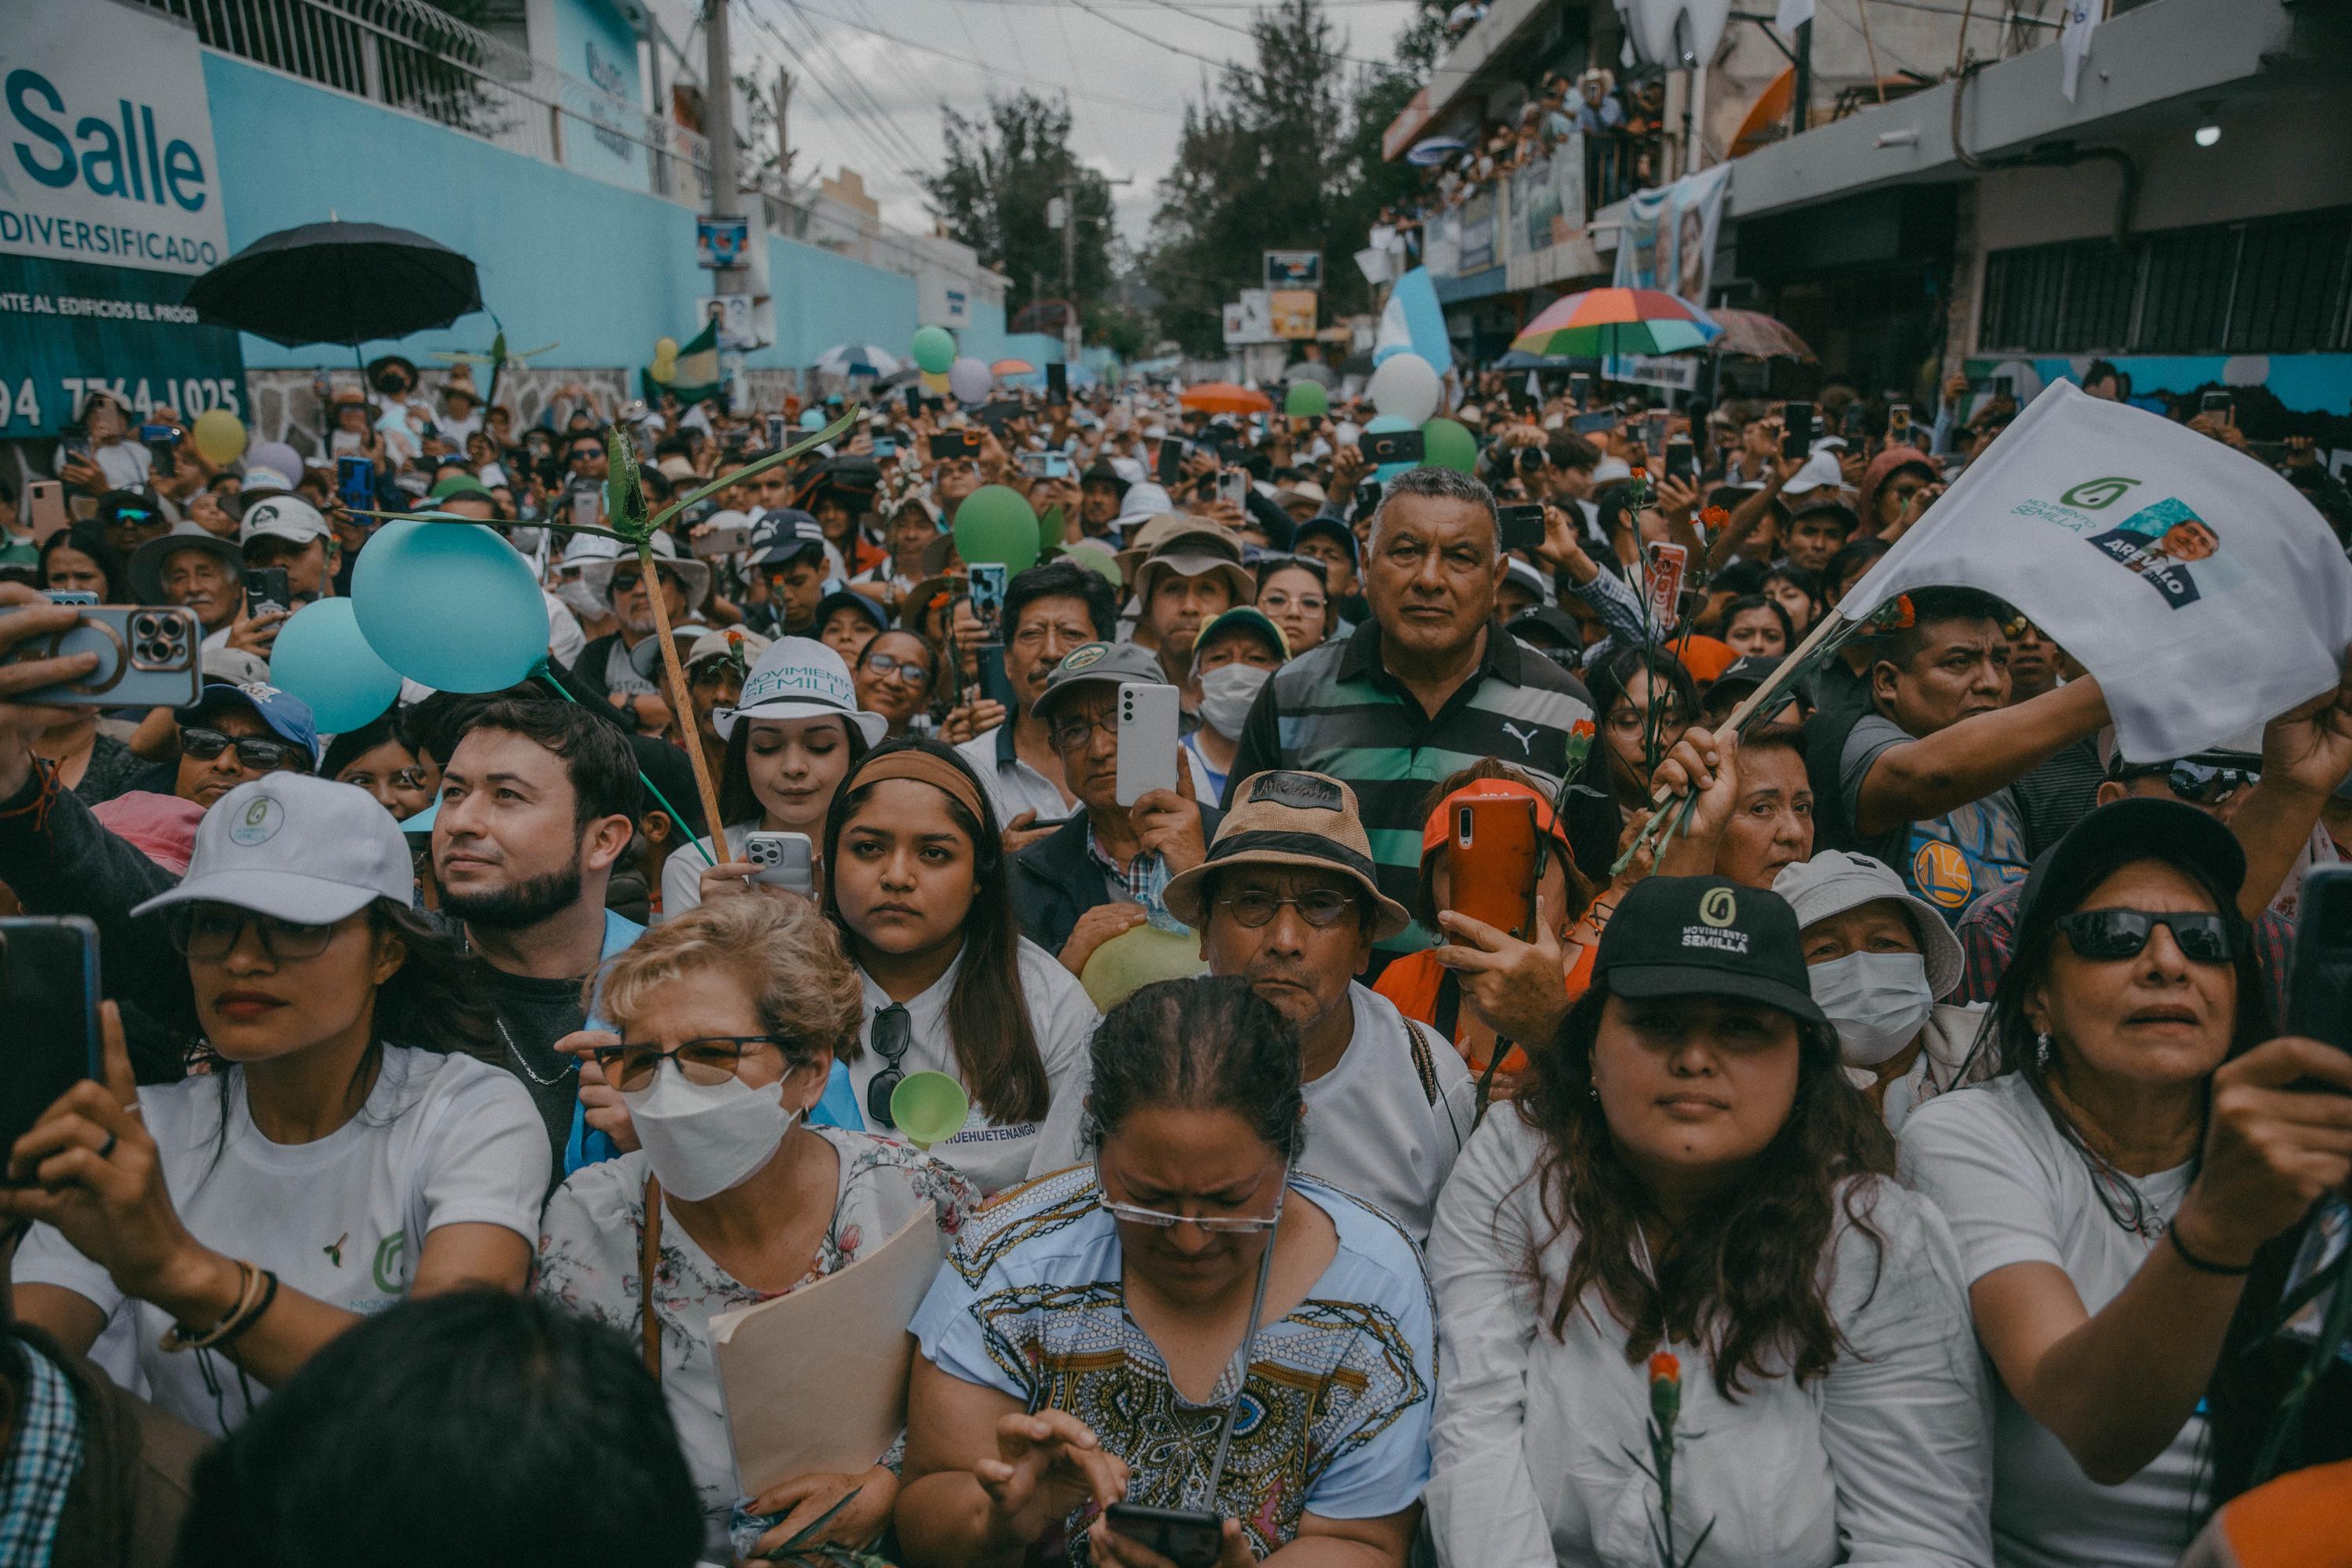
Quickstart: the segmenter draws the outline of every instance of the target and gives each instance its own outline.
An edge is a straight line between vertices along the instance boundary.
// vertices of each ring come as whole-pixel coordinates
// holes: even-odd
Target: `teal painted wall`
[[[238,248],[268,232],[336,216],[414,229],[475,259],[486,305],[499,313],[513,347],[561,342],[534,366],[630,367],[648,363],[656,337],[688,338],[699,329],[694,301],[709,291],[709,276],[693,264],[693,214],[686,207],[539,161],[233,58],[208,52],[203,57],[230,245]],[[834,342],[867,340],[898,350],[918,326],[918,286],[908,278],[781,237],[770,237],[771,288],[775,302],[776,344],[746,357],[751,369],[803,367]],[[464,318],[449,329],[360,347],[361,358],[398,350],[415,359],[436,349],[487,349],[495,329],[486,312]],[[322,344],[291,350],[248,335],[241,340],[250,369],[351,365],[349,352]]]
[[[589,82],[633,107],[643,102],[635,36],[614,10],[602,0],[555,0],[556,65],[562,72]],[[588,130],[568,120],[564,152],[568,166],[598,178],[646,186],[647,153],[637,143],[615,133]]]

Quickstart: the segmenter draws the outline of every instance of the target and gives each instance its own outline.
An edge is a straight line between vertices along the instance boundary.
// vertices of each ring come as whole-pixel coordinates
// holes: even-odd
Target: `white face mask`
[[[1922,954],[1913,953],[1874,953],[1860,952],[1808,967],[1811,994],[1837,1030],[1844,1062],[1857,1068],[1874,1068],[1895,1055],[1916,1039],[1932,1010],[1933,999]]]
[[[759,1172],[773,1156],[800,1112],[783,1108],[782,1082],[755,1088],[734,1077],[718,1085],[691,1084],[672,1064],[660,1068],[650,1089],[623,1095],[639,1141],[658,1180],[670,1195],[697,1202],[738,1186]]]
[[[1199,678],[1202,694],[1199,710],[1202,721],[1228,739],[1238,738],[1253,703],[1272,672],[1255,666],[1235,663],[1212,668]]]

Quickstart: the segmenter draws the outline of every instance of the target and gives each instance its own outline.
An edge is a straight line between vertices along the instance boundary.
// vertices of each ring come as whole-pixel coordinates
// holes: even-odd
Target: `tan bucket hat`
[[[1326,774],[1293,770],[1270,770],[1244,780],[1202,864],[1171,879],[1162,893],[1168,910],[1196,930],[1205,926],[1208,888],[1218,872],[1241,864],[1275,865],[1339,871],[1359,883],[1374,902],[1374,940],[1394,937],[1412,922],[1408,910],[1380,891],[1369,842],[1352,791],[1343,783]]]

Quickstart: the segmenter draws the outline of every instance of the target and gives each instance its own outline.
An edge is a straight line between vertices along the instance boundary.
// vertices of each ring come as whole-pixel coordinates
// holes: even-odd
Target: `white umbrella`
[[[899,359],[877,344],[854,342],[835,345],[821,355],[813,367],[817,371],[844,376],[861,375],[888,376],[900,369]]]

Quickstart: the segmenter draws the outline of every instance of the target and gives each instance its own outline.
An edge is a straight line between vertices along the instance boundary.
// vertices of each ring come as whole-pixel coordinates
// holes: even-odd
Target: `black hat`
[[[823,560],[826,542],[821,523],[812,514],[795,508],[774,508],[761,513],[747,534],[747,562],[751,567],[781,567],[808,553]]]
[[[1782,661],[1781,657],[1766,655],[1743,655],[1726,667],[1709,687],[1709,697],[1751,691],[1760,687],[1777,671]]]
[[[1356,536],[1347,523],[1335,518],[1315,517],[1297,525],[1292,539],[1293,550],[1309,535],[1325,534],[1340,541],[1351,563],[1357,561],[1359,552]]]
[[[1772,892],[1743,887],[1720,877],[1653,877],[1639,882],[1623,897],[1602,934],[1593,978],[1613,994],[1639,998],[1690,994],[1728,996],[1759,1002],[1817,1025],[1827,1021],[1811,996],[1796,915],[1787,902]]]
[[[1507,628],[1513,636],[1539,648],[1557,647],[1580,650],[1584,647],[1581,627],[1572,616],[1554,606],[1538,605],[1523,611],[1507,623]]]
[[[877,633],[890,629],[889,616],[879,603],[865,595],[845,588],[825,595],[816,605],[813,625],[818,631],[822,630],[835,610],[845,608],[860,613],[869,620]]]
[[[1106,484],[1115,487],[1117,493],[1122,500],[1131,487],[1130,482],[1119,474],[1107,459],[1098,458],[1081,475],[1081,485]]]
[[[2021,944],[2027,929],[2056,920],[2110,873],[2133,860],[2150,858],[2187,863],[2203,875],[2230,913],[2247,872],[2244,852],[2231,830],[2211,815],[2181,802],[2153,797],[2128,797],[2099,807],[2083,817],[2033,865],[2021,894],[2018,922]]]

